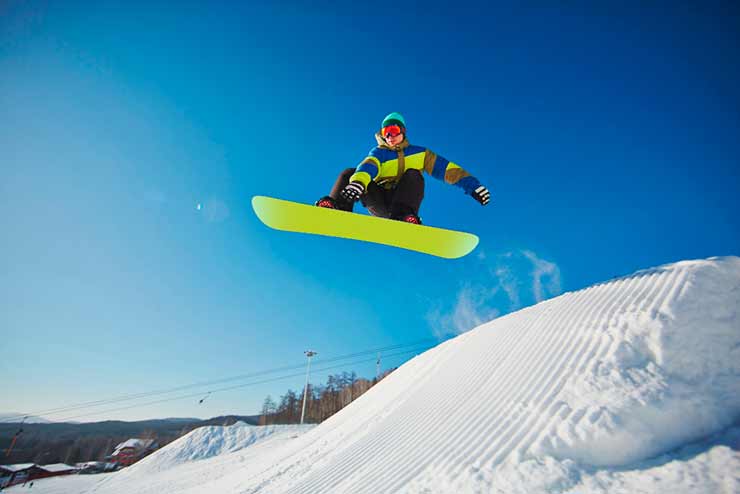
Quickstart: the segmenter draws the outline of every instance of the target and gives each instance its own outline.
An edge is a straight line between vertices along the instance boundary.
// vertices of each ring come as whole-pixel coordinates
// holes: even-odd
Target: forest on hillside
[[[329,375],[325,384],[307,386],[304,423],[321,423],[348,405],[361,396],[394,370],[392,369],[371,380],[359,378],[355,372],[344,372],[340,374]],[[303,410],[304,389],[297,392],[290,389],[276,401],[269,394],[265,399],[262,407],[260,421],[260,425],[285,424],[300,424]]]

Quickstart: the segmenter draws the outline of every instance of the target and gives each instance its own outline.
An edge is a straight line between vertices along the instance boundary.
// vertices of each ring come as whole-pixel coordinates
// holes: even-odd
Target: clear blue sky
[[[466,6],[461,1],[439,5],[327,2],[190,2],[174,8],[171,3],[9,1],[0,5],[0,376],[0,411],[28,412],[231,376],[303,362],[302,352],[310,347],[329,357],[450,334],[542,299],[639,269],[684,259],[740,254],[740,66],[737,53],[740,12],[737,2],[596,2],[526,2],[522,5]],[[491,189],[494,201],[484,209],[457,189],[429,178],[421,214],[426,224],[476,232],[482,240],[477,252],[452,262],[383,246],[270,231],[251,213],[250,198],[259,194],[310,202],[327,193],[340,169],[357,164],[371,147],[381,118],[393,110],[405,114],[410,140],[461,164]],[[194,416],[257,412],[265,396],[301,387],[300,377],[212,395],[203,405],[189,399],[80,419]],[[375,364],[337,368],[372,375]],[[383,366],[398,365],[406,356],[384,359]]]

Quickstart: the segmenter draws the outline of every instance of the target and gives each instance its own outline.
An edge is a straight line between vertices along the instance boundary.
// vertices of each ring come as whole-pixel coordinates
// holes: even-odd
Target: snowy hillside
[[[201,444],[211,434],[243,434],[247,431],[197,431],[175,443],[130,470],[117,473],[85,492],[118,494],[126,492],[337,493],[431,493],[492,492],[510,493],[683,492],[740,492],[740,428],[740,257],[727,257],[665,265],[558,297],[482,325],[411,360],[348,407],[319,426],[296,437],[283,433],[278,442],[261,441],[241,451],[195,461],[212,454],[189,444]],[[229,451],[229,446],[216,446],[213,455]],[[199,467],[200,476],[185,473]]]

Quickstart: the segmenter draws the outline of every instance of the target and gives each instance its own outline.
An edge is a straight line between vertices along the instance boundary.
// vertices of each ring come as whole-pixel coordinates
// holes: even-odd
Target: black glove
[[[340,193],[342,197],[347,201],[352,203],[357,202],[365,191],[363,184],[359,182],[352,182],[346,186]]]
[[[484,206],[488,204],[490,200],[490,192],[485,186],[481,185],[474,190],[471,194],[474,199],[477,200],[480,204]]]

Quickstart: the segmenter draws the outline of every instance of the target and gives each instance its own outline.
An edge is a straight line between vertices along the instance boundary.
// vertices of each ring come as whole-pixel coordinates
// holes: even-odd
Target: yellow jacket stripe
[[[379,185],[388,187],[397,182],[407,169],[416,169],[425,172],[435,178],[460,187],[468,193],[472,192],[480,184],[476,178],[455,163],[451,162],[429,150],[420,146],[410,145],[406,139],[399,145],[392,149],[387,146],[379,135],[376,135],[379,145],[373,149],[357,168],[356,172],[350,177],[350,181],[356,181],[361,183],[367,188],[370,182],[374,181]]]

